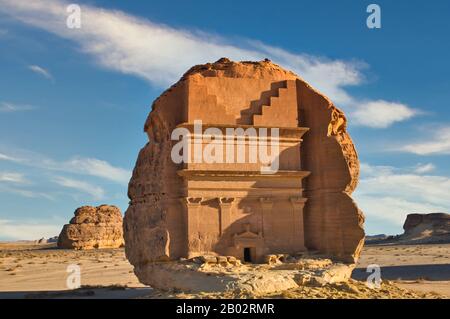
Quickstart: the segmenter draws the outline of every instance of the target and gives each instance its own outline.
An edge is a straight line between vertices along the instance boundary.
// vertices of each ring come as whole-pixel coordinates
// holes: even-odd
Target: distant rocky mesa
[[[450,214],[442,213],[432,213],[430,214],[409,214],[406,219],[403,228],[405,233],[399,237],[401,241],[408,241],[420,243],[450,243]]]
[[[369,244],[384,244],[388,243],[399,244],[435,244],[450,243],[450,214],[446,213],[433,213],[425,214],[411,213],[413,214],[408,214],[403,226],[404,232],[403,234],[390,236],[383,234],[371,236],[366,236],[366,242]]]
[[[61,248],[82,250],[83,249],[110,248],[115,248],[122,247],[124,244],[122,225],[123,221],[120,209],[114,206],[106,205],[102,205],[97,207],[88,206],[84,206],[77,209],[74,214],[75,216],[71,219],[69,224],[64,225],[58,239],[58,247]]]

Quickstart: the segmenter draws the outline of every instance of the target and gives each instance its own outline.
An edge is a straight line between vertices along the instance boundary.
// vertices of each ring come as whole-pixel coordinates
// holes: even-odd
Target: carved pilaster
[[[196,250],[197,237],[199,230],[199,223],[201,204],[204,198],[196,197],[187,197],[182,199],[186,207],[186,219],[187,231],[188,253]]]
[[[231,211],[232,205],[235,200],[235,198],[230,198],[220,197],[222,198],[218,198],[219,202],[220,210],[220,235],[222,235],[224,231],[228,228],[231,222]]]
[[[294,247],[299,251],[306,250],[304,242],[305,235],[304,234],[304,217],[303,212],[304,206],[307,200],[306,198],[296,197],[291,197],[290,200],[292,204],[293,208],[294,236],[293,235],[294,241]]]
[[[263,237],[267,240],[270,238],[272,230],[272,224],[271,226],[272,216],[272,212],[273,202],[272,198],[265,198],[261,197],[260,200],[262,211],[262,231]]]

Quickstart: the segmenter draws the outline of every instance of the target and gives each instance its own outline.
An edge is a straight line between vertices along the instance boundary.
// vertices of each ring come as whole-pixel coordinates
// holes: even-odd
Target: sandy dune
[[[125,298],[148,297],[193,297],[186,295],[171,295],[155,291],[140,284],[132,271],[132,267],[125,258],[124,249],[109,249],[80,251],[56,249],[53,245],[32,245],[31,244],[0,244],[0,298],[35,298],[50,297],[73,298]],[[395,289],[388,281],[394,281],[397,286],[419,292],[432,293],[429,297],[437,293],[450,298],[450,244],[444,245],[390,246],[366,246],[353,277],[361,282],[354,281],[351,285],[324,290],[306,288],[299,291],[287,292],[280,295],[266,296],[283,298],[316,297],[326,298],[333,297],[350,298],[358,296],[351,290],[366,291],[364,282],[368,275],[365,271],[368,264],[377,264],[381,266],[383,278],[389,288],[384,292],[370,293],[359,295],[368,298],[397,297],[403,294],[410,298],[419,298],[419,296]],[[67,268],[71,263],[81,266],[81,283],[86,289],[71,292],[67,287],[66,280],[68,275]]]

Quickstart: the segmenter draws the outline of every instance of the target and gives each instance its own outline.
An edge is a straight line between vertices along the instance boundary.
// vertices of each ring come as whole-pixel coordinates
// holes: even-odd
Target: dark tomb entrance
[[[245,248],[244,249],[244,262],[248,262],[250,263],[252,262],[251,249],[252,248],[247,247]]]

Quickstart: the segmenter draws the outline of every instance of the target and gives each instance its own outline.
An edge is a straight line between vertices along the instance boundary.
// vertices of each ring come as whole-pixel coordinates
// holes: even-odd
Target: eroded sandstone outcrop
[[[140,151],[129,187],[130,206],[125,214],[124,225],[127,258],[134,265],[137,276],[144,284],[155,273],[151,263],[189,258],[201,255],[233,256],[243,261],[260,262],[269,254],[292,254],[306,250],[319,252],[341,262],[354,263],[358,258],[364,242],[363,215],[350,196],[358,183],[359,165],[357,153],[346,128],[347,121],[343,113],[326,97],[296,75],[267,60],[258,62],[234,62],[224,58],[216,62],[193,67],[174,85],[155,100],[144,128],[150,141]],[[223,131],[227,128],[280,128],[281,143],[279,158],[280,167],[276,173],[268,177],[258,172],[257,165],[188,163],[175,164],[171,157],[171,151],[176,142],[170,138],[175,128],[183,127],[191,132],[194,122],[200,120],[206,128],[213,127]]]
[[[403,227],[405,233],[399,236],[398,240],[402,242],[419,243],[450,243],[450,214],[442,213],[432,213],[428,214],[408,214]]]
[[[118,207],[107,205],[102,205],[97,207],[85,206],[79,208],[74,212],[75,216],[71,219],[69,224],[65,224],[58,238],[58,248],[75,249],[114,248],[116,248],[124,246],[123,231],[123,221],[121,212]]]

